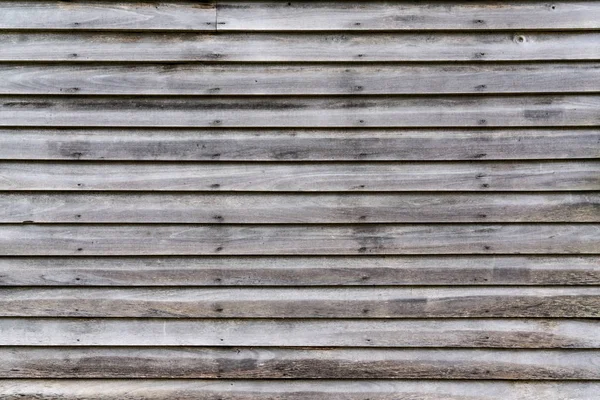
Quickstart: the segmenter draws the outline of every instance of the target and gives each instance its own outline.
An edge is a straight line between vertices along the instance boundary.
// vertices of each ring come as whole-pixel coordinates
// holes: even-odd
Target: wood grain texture
[[[13,224],[0,227],[0,254],[17,256],[106,255],[315,255],[386,254],[390,255],[471,254],[600,254],[600,225],[593,224],[488,224],[350,225],[195,225],[188,224],[168,225],[58,225]]]
[[[401,161],[565,159],[600,158],[600,132],[597,128],[573,129],[489,129],[352,129],[189,129],[103,129],[81,128],[70,129],[22,128],[18,129],[0,129],[0,159],[43,160],[110,160],[153,161]]]
[[[232,62],[343,62],[486,61],[521,61],[598,60],[600,56],[600,32],[545,32],[541,33],[512,31],[493,33],[412,32],[408,33],[233,33],[228,34],[190,33],[75,32],[71,33],[53,32],[26,33],[14,32],[4,33],[0,42],[0,61],[155,61],[160,62],[181,61]]]
[[[552,348],[577,349],[600,349],[599,319],[461,319],[365,319],[361,320],[279,319],[150,319],[29,318],[0,318],[0,346],[222,346],[227,347],[234,346],[325,347],[344,347],[465,348],[547,349]]]
[[[164,65],[132,64],[22,64],[0,65],[0,94],[28,94],[49,95],[68,94],[91,95],[303,95],[375,95],[394,94],[525,93],[600,92],[600,63],[579,63],[457,64],[349,64],[345,65],[327,64],[169,64]]]
[[[267,163],[157,163],[47,162],[0,162],[0,190],[11,191],[35,190],[90,191],[212,191],[319,192],[348,191],[352,192],[441,191],[517,191],[598,190],[600,186],[600,161],[586,161],[505,162],[431,163],[422,162],[400,163],[287,163],[283,164]]]
[[[168,348],[70,348],[0,348],[0,356],[4,362],[0,365],[0,378],[145,378],[274,379],[417,379],[437,379],[441,376],[448,379],[574,380],[600,380],[600,352],[593,350],[507,350],[357,349],[326,349],[238,348],[190,347]]]
[[[445,193],[425,194],[278,194],[180,193],[176,194],[88,193],[54,193],[50,194],[30,193],[0,193],[0,223],[16,223],[26,221],[41,223],[254,223],[300,223],[304,224],[325,223],[426,223],[465,222],[600,222],[600,192],[589,193],[515,194],[480,193],[464,194]]]
[[[572,1],[566,2],[522,1],[509,3],[497,2],[475,2],[469,3],[450,1],[424,3],[400,0],[390,1],[319,1],[315,2],[305,1],[282,2],[273,0],[259,1],[219,0],[217,6],[219,31],[308,31],[339,30],[343,31],[370,30],[400,31],[411,30],[454,30],[533,29],[600,29],[600,7],[597,2]]]
[[[123,2],[73,1],[63,4],[46,1],[2,1],[1,8],[0,29],[95,30],[189,30],[197,31],[214,30],[216,20],[220,31],[245,31],[292,30],[303,31],[346,30],[427,30],[560,29],[599,29],[600,8],[593,2],[562,2],[549,4],[541,1],[531,1],[514,4],[485,4],[465,5],[458,2],[435,3],[427,6],[405,1],[363,3],[355,1],[342,3],[333,1],[281,3],[274,1],[253,2],[218,1],[218,16],[212,1],[195,2],[183,1],[157,2],[138,2],[134,6]]]
[[[320,400],[325,398],[335,400],[413,400],[417,399],[438,400],[505,400],[509,399],[530,400],[546,400],[555,398],[574,400],[595,400],[600,389],[600,382],[559,382],[463,381],[459,382],[434,380],[422,381],[388,380],[366,380],[355,382],[349,380],[335,381],[284,381],[254,380],[250,381],[180,380],[52,380],[8,379],[0,381],[0,388],[6,400],[21,400],[25,397],[46,400],[79,400],[83,398],[91,400],[161,400],[167,398],[176,398],[180,400],[195,400],[199,399],[216,400],[284,400]]]
[[[216,30],[216,10],[215,1],[209,0],[191,1],[181,0],[132,2],[118,1],[72,0],[59,2],[43,0],[3,0],[0,4],[0,29],[9,30],[107,30],[179,30],[210,31]]]
[[[0,289],[0,317],[46,317],[187,318],[487,318],[600,318],[600,287],[572,288],[503,288],[487,287],[482,288],[296,288],[292,289],[268,288],[46,288],[12,288]]]
[[[0,126],[131,127],[304,127],[312,128],[325,127],[500,127],[597,126],[600,122],[600,95],[564,95],[542,96],[534,96],[370,97],[272,97],[268,98],[254,97],[87,97],[67,96],[55,97],[33,96],[0,96]]]
[[[0,0],[0,358],[0,399],[122,400],[195,399],[224,400],[597,400],[600,389],[600,130],[600,1],[521,2],[391,1],[158,0],[131,2],[118,0]]]
[[[595,256],[374,256],[352,257],[337,256],[251,257],[227,256],[207,257],[0,257],[0,286],[242,286],[323,286],[455,285],[459,286],[498,285],[600,285],[600,258]]]

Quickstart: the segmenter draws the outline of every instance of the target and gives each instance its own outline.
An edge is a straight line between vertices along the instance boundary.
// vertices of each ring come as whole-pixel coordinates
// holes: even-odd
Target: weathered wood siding
[[[594,400],[600,399],[600,1],[300,1],[194,0],[150,1],[76,0],[0,0],[0,399],[133,400],[183,399],[240,400]]]

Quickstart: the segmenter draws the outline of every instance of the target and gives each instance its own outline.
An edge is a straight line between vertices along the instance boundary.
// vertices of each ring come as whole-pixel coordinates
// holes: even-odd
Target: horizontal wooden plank
[[[176,398],[180,400],[214,399],[241,400],[259,399],[268,400],[288,399],[293,400],[320,400],[325,398],[333,400],[387,400],[391,399],[400,400],[428,399],[435,400],[505,400],[509,399],[532,400],[546,400],[555,398],[574,400],[595,400],[600,387],[599,382],[572,382],[534,381],[530,382],[508,381],[443,381],[364,380],[359,382],[350,380],[332,381],[281,381],[248,380],[241,381],[229,380],[225,381],[185,379],[153,380],[54,380],[9,379],[0,381],[0,388],[6,400],[20,400],[24,398],[32,398],[44,400],[79,400],[83,398],[91,400],[161,400],[167,398]]]
[[[487,2],[467,3],[455,1],[434,2],[425,4],[418,2],[401,0],[387,1],[320,1],[316,2],[304,1],[283,2],[274,0],[258,1],[218,0],[218,31],[278,31],[371,30],[467,30],[518,29],[600,29],[600,5],[596,2],[575,1],[551,2],[538,1],[502,2]]]
[[[3,0],[0,4],[0,29],[51,30],[126,30],[179,30],[212,31],[216,30],[216,11],[215,2],[210,0],[191,1],[177,0],[128,3],[120,1],[73,0],[58,2],[43,0]]]
[[[171,61],[246,62],[370,62],[458,61],[595,60],[600,59],[600,48],[596,45],[600,39],[600,32],[542,32],[454,33],[450,32],[388,33],[234,33],[227,34],[189,33],[74,32],[70,33],[54,32],[32,33],[9,32],[3,33],[0,43],[0,61],[146,61],[167,62]]]
[[[0,227],[0,255],[39,255],[47,256],[76,255],[302,255],[435,254],[600,254],[600,227],[596,224],[489,224],[349,225],[195,225],[189,224],[163,225],[52,225],[23,224],[19,225],[4,225]]]
[[[586,161],[505,162],[433,163],[314,163],[279,164],[269,163],[114,163],[92,162],[0,162],[0,190],[20,191],[24,190],[103,191],[257,191],[280,192],[286,191],[315,192],[350,191],[355,192],[376,191],[380,192],[403,191],[515,191],[598,190],[600,186],[600,161]]]
[[[488,96],[386,97],[267,97],[154,97],[0,96],[0,126],[143,127],[341,127],[543,127],[554,126],[599,126],[600,95],[540,95],[536,96]]]
[[[437,223],[454,222],[600,222],[600,192],[580,194],[575,193],[545,194],[455,194],[451,193],[419,194],[238,194],[182,193],[175,194],[89,193],[54,193],[50,194],[30,193],[0,193],[0,223],[16,223],[26,221],[41,223],[258,223]]]
[[[593,350],[478,350],[352,349],[317,349],[245,348],[184,347],[172,348],[84,348],[0,348],[0,378],[155,378],[266,379],[367,379],[375,377],[379,379],[443,379],[578,380],[600,380],[600,352]]]
[[[96,317],[167,318],[483,318],[487,317],[508,318],[600,318],[600,287],[542,288],[529,287],[511,288],[497,287],[469,288],[455,288],[214,288],[0,288],[0,317]]]
[[[383,30],[389,31],[422,30],[565,29],[599,29],[600,8],[595,2],[562,2],[549,4],[541,1],[530,1],[517,4],[484,4],[464,5],[459,2],[437,3],[425,6],[409,1],[379,2],[344,2],[324,1],[317,3],[303,1],[290,3],[271,1],[218,1],[218,29],[225,31],[264,31]],[[95,30],[184,30],[196,31],[214,30],[217,17],[213,2],[209,1],[196,2],[182,1],[140,3],[133,6],[121,2],[71,1],[67,5],[44,1],[29,1],[15,0],[2,2],[0,9],[0,29]]]
[[[0,257],[0,286],[261,286],[311,286],[350,285],[354,286],[407,285],[600,285],[600,257],[596,256],[370,256],[356,257],[320,256],[268,257],[211,256],[205,257],[85,257]]]
[[[297,347],[317,346],[326,347],[343,347],[466,348],[500,348],[523,349],[564,348],[596,349],[600,347],[599,319],[578,320],[554,319],[433,319],[325,320],[313,319],[305,320],[283,319],[279,320],[225,319],[129,319],[49,318],[41,319],[19,318],[0,318],[0,346],[226,346],[264,346]]]
[[[97,65],[83,64],[23,64],[0,65],[0,94],[24,94],[139,95],[343,95],[358,94],[369,95],[398,94],[527,93],[600,92],[600,64],[594,63],[444,64],[359,65],[313,64],[302,65],[254,64],[172,64],[164,65],[130,64]]]
[[[287,129],[283,130],[265,129],[258,130],[190,129],[155,129],[21,128],[17,129],[0,129],[0,159],[45,160],[116,160],[181,161],[346,161],[501,160],[600,158],[600,130],[596,128],[576,129],[446,129],[411,130],[407,129]]]

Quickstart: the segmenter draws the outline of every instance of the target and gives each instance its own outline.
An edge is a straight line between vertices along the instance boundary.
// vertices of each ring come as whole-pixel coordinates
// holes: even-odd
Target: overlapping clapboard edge
[[[123,162],[63,161],[34,162],[30,161],[0,161],[0,191],[31,191],[35,190],[52,191],[198,191],[279,192],[395,192],[418,191],[426,192],[467,191],[596,191],[600,186],[600,162],[596,160],[569,160],[565,161],[520,161],[432,162],[390,162],[368,163],[345,162],[327,163],[224,163],[207,162],[185,163],[162,162],[146,163]]]
[[[258,256],[118,257],[0,257],[0,286],[8,287],[23,286],[239,286],[387,286],[436,285],[473,286],[498,285],[600,285],[600,258],[596,256],[510,256],[506,255],[484,256],[467,255],[463,256],[369,256],[357,257],[335,256]]]
[[[0,347],[0,356],[3,361],[0,367],[0,378],[127,378],[262,379],[373,379],[438,379],[442,375],[444,379],[537,380],[600,380],[600,352],[593,350],[524,350],[412,349],[366,349],[362,348],[322,349],[292,349],[268,347],[238,348],[211,347],[141,348],[106,347],[100,348],[62,347],[40,348],[10,348]]]
[[[388,288],[256,288],[187,288],[0,288],[0,317],[40,317],[155,318],[488,318],[600,318],[600,287],[568,287],[558,288],[518,287]]]
[[[197,319],[81,318],[0,318],[0,346],[181,346],[252,347],[256,346],[297,347],[432,348],[445,348],[566,349],[600,349],[600,338],[598,331],[600,323],[598,319],[423,319]]]
[[[0,94],[62,95],[67,94],[90,95],[373,95],[527,93],[600,92],[600,65],[597,61],[570,63],[479,63],[459,64],[453,63],[350,64],[208,64],[204,63],[164,64],[130,63],[122,64],[74,63],[54,64],[0,64]]]
[[[332,1],[309,2],[305,1],[282,2],[276,1],[188,1],[184,0],[150,3],[139,3],[134,6],[115,2],[99,2],[86,0],[70,1],[67,5],[44,1],[11,0],[0,3],[0,29],[49,30],[130,30],[209,31],[217,29],[223,31],[304,31],[341,30],[345,31],[362,30],[464,30],[543,29],[578,30],[599,28],[600,8],[596,3],[583,1],[550,3],[541,1],[489,5],[484,3],[469,5],[454,1],[427,5],[406,1],[367,2],[349,1],[340,2]]]
[[[514,61],[553,61],[584,60],[597,61],[600,57],[600,50],[597,45],[600,38],[600,32],[526,32],[512,30],[503,32],[433,32],[373,33],[309,33],[212,33],[104,32],[25,32],[11,31],[3,32],[0,44],[0,61],[19,62],[80,61],[145,62],[371,62]]]
[[[281,349],[228,349],[226,345],[264,345],[269,336],[274,346],[315,346],[322,341],[324,346],[424,346],[475,347],[490,348],[505,347],[514,349],[564,347],[573,348],[595,348],[599,347],[596,320],[512,320],[508,319],[488,320],[413,320],[297,321],[238,320],[134,319],[108,319],[88,320],[64,318],[33,319],[27,318],[0,318],[0,331],[9,333],[0,335],[0,344],[29,346],[34,342],[52,346],[62,341],[62,345],[97,345],[101,348],[5,348],[0,351],[11,364],[1,366],[10,377],[50,376],[73,377],[143,377],[280,378],[297,374],[301,377],[318,378],[371,378],[375,374],[392,378],[438,378],[441,374],[452,379],[533,379],[598,379],[596,353],[579,351],[559,352],[539,351],[461,350],[429,350],[325,349],[303,350]],[[406,14],[380,18],[381,3],[372,3],[358,13],[353,9],[358,3],[329,2],[329,7],[323,2],[317,16],[311,8],[297,7],[297,3],[253,3],[253,8],[240,10],[238,1],[235,6],[221,7],[222,16],[230,15],[220,25],[226,29],[253,30],[280,29],[287,25],[289,30],[300,29],[367,29],[372,30],[421,29],[468,30],[473,28],[486,30],[503,29],[507,31],[496,33],[476,33],[470,36],[465,33],[424,34],[323,34],[234,34],[220,38],[213,35],[144,33],[140,34],[114,33],[100,34],[76,33],[63,35],[58,33],[6,33],[0,57],[7,57],[5,61],[89,61],[195,61],[287,61],[294,56],[296,61],[423,61],[444,60],[448,61],[525,60],[597,60],[598,56],[596,32],[559,33],[555,32],[529,33],[526,29],[598,29],[594,2],[563,3],[551,4],[536,2],[521,3],[512,9],[453,6],[452,12],[439,8],[427,9],[427,15],[419,14],[422,10],[418,5]],[[339,398],[361,399],[410,398],[418,395],[441,398],[485,395],[490,399],[520,398],[530,400],[547,399],[556,396],[579,400],[595,398],[599,389],[595,383],[578,382],[574,385],[562,382],[553,385],[527,382],[522,386],[504,382],[390,382],[376,381],[355,383],[346,381],[306,382],[290,382],[283,385],[272,381],[238,382],[176,381],[104,381],[1,380],[0,393],[8,398],[21,398],[28,395],[49,398],[87,398],[112,397],[122,399],[167,397],[175,393],[180,397],[194,398],[200,396],[233,399],[246,399],[260,396],[274,398],[280,397],[304,399]],[[414,294],[434,293],[433,288],[412,290],[407,302],[394,304],[395,311],[404,310],[406,316],[415,315],[420,308],[425,306],[433,319],[443,304],[458,313],[464,306],[468,311],[491,317],[522,316],[536,318],[543,316],[574,317],[597,317],[598,295],[594,290],[584,295],[586,288],[527,288],[479,288],[464,289],[461,295],[454,295],[460,287],[439,289],[453,296],[440,299],[434,296],[413,297]],[[52,4],[44,3],[46,18],[36,18],[35,13],[41,10],[31,4],[20,10],[30,14],[14,18],[8,13],[0,14],[0,29],[50,29],[167,30],[215,30],[220,20],[210,18],[210,13],[217,10],[205,6],[192,10],[189,2],[171,2],[154,9],[144,6],[133,11],[109,7],[109,3],[100,3],[90,7],[90,2],[74,2],[68,6],[69,12],[63,8],[52,17]],[[185,304],[188,300],[178,303],[178,295],[189,295],[211,289],[156,288],[78,289],[77,293],[61,287],[46,293],[44,288],[7,290],[15,296],[7,299],[8,312],[15,306],[18,313],[41,309],[34,298],[23,297],[19,294],[40,293],[42,301],[49,299],[49,315],[60,308],[66,315],[78,316],[112,307],[120,313],[124,305],[131,300],[133,313],[150,313],[139,315],[154,317],[156,302],[158,297],[158,314],[174,311],[162,307]],[[576,104],[560,101],[550,104],[539,96],[535,109],[529,109],[520,104],[511,104],[512,111],[480,117],[482,109],[476,109],[476,119],[462,120],[474,103],[467,104],[460,111],[464,116],[435,119],[429,111],[418,115],[419,121],[433,121],[433,126],[499,126],[501,120],[509,120],[517,126],[597,126],[598,120],[594,115],[597,104],[589,98],[577,97]],[[541,243],[544,251],[597,252],[597,227],[590,225],[557,225],[524,228],[484,227],[492,230],[482,234],[486,240],[490,237],[502,239],[500,249],[521,249]],[[94,121],[91,126],[99,125],[101,120],[111,119],[112,123],[128,125],[146,120],[153,124],[167,116],[167,126],[181,120],[188,126],[242,126],[244,118],[252,122],[246,113],[239,113],[237,122],[211,115],[211,120],[183,120],[179,114],[166,107],[168,114],[157,112],[156,104],[148,108],[137,102],[133,108],[141,108],[143,112],[137,115],[126,115],[132,108],[122,102],[113,109],[100,107],[101,114],[83,116]],[[100,87],[77,85],[63,75],[57,82],[48,84],[45,80],[28,81],[23,93],[9,87],[8,94],[36,93],[44,95],[50,93],[99,94],[98,90],[107,90],[106,94],[144,94],[199,94],[167,92],[151,93],[152,90],[163,90],[160,81],[126,81],[124,86],[115,87],[101,83]],[[102,103],[97,102],[87,110],[67,105],[49,106],[37,97],[27,106],[18,97],[16,105],[11,99],[4,102],[11,109],[1,115],[3,121],[11,121],[10,126],[30,123],[68,125],[75,114],[82,115]],[[325,87],[325,91],[311,94],[387,94],[385,90],[395,90],[397,94],[431,93],[432,87],[422,86],[397,86],[391,89],[378,88],[375,83],[355,77],[350,81]],[[549,84],[547,78],[532,78],[538,88],[543,85],[545,92],[582,91],[594,90],[592,84],[587,88],[579,87],[573,70]],[[25,226],[26,232],[43,239],[56,239],[78,254],[84,251],[84,247],[71,248],[71,230],[79,234],[78,228],[60,226],[51,235],[35,226]],[[375,234],[367,227],[367,231],[353,232],[364,241],[358,249],[360,254],[383,251],[389,243],[378,243],[380,239],[388,240],[379,229]],[[157,227],[161,234],[149,240],[165,239],[172,243],[174,237],[188,243],[177,248],[184,252],[196,243],[196,234],[204,229],[191,228],[191,234]],[[186,90],[204,90],[208,94],[257,94],[252,84],[235,89],[220,84],[205,88],[200,80]],[[504,83],[472,82],[467,91],[474,93],[508,93],[512,90],[535,91],[535,87],[515,89]],[[110,342],[115,346],[144,344],[148,346],[179,346],[183,344],[220,347],[209,349],[148,349],[105,348]],[[84,158],[95,150],[76,151],[72,141],[51,150],[62,159]],[[285,73],[277,75],[272,78],[283,79],[283,86],[272,86],[275,81],[267,82],[275,92],[264,94],[287,94],[299,89],[297,83]],[[347,121],[337,116],[320,127],[332,123],[342,126],[377,126],[370,117]],[[574,171],[570,169],[564,179],[575,180],[588,190],[597,190],[597,180],[589,175],[566,176]],[[371,299],[374,309],[362,307],[360,312],[374,316],[383,316],[379,297]],[[210,303],[210,310],[221,318],[231,311],[226,301],[222,305]],[[200,155],[190,152],[192,159],[219,159],[225,151],[214,151]],[[498,252],[498,248],[482,243],[471,242],[462,251],[474,251],[475,246],[484,245],[482,251]],[[295,122],[278,120],[268,112],[256,117],[291,127]],[[474,153],[475,157],[466,157],[462,154],[455,159],[484,159],[492,152],[483,150]],[[230,242],[223,246],[209,240],[216,254],[228,253]],[[84,237],[86,253],[99,231],[94,226],[92,235]],[[590,270],[595,270],[586,265],[581,276],[597,282]],[[93,296],[99,293],[120,293],[116,300]],[[125,77],[117,65],[109,67],[115,72],[112,80]],[[179,66],[165,73],[172,79],[183,72]],[[505,105],[501,102],[484,100],[487,107],[495,109]],[[572,148],[582,158],[594,158],[593,150],[582,152]],[[92,253],[107,244],[105,232],[100,234],[100,246],[92,249]],[[9,242],[19,236],[11,226],[7,226]],[[589,82],[594,82],[594,72],[579,70]],[[73,298],[80,299],[81,309],[72,314]],[[48,119],[46,115],[38,114],[44,109],[58,115],[58,119]],[[581,243],[574,243],[565,238],[565,234],[584,238]],[[432,14],[442,15],[446,25],[440,28]],[[143,66],[148,75],[155,78],[156,66]],[[534,239],[515,246],[515,241],[521,241],[528,232]],[[593,216],[595,206],[587,204],[584,214]],[[303,120],[319,120],[316,114],[300,115]],[[560,216],[578,221],[582,214],[577,213]],[[592,143],[577,142],[575,146],[595,148],[592,136]],[[394,126],[401,122],[389,118],[381,123]],[[125,104],[125,113],[114,115],[114,110]],[[209,15],[203,26],[196,24],[196,17],[204,18]],[[294,288],[298,293],[307,294],[314,289]],[[461,234],[470,237],[466,230],[473,229],[468,226],[459,229]],[[257,11],[265,14],[260,18],[247,18]],[[256,246],[259,230],[250,232]],[[141,239],[142,230],[134,232],[134,241]],[[490,183],[482,182],[479,189],[490,188]],[[299,78],[304,73],[311,74],[310,70],[296,71]],[[58,75],[64,66],[57,65],[53,67]],[[140,301],[135,297],[141,293],[149,294]],[[211,190],[222,190],[220,186],[211,183]],[[38,66],[32,65],[28,71],[34,74]],[[460,84],[460,78],[444,77]],[[228,92],[228,90],[247,90],[247,93]],[[519,152],[506,151],[518,159]],[[398,45],[390,50],[391,38]],[[313,22],[309,27],[293,24],[304,24],[308,21]],[[152,114],[158,114],[155,121],[147,118]],[[232,238],[216,235],[219,241]],[[395,74],[387,80],[400,81]],[[269,50],[259,49],[254,46],[269,46]],[[352,103],[353,112],[362,108]],[[522,114],[515,112],[520,107],[527,112]],[[362,370],[356,370],[357,356]],[[276,153],[269,149],[267,153],[270,158]],[[502,304],[489,303],[490,297]],[[170,148],[171,154],[177,154],[177,148]],[[267,292],[273,294],[277,289],[267,288]],[[131,233],[127,225],[121,232]],[[353,297],[349,304],[361,302]],[[75,282],[82,277],[70,275]],[[434,236],[435,232],[426,232],[427,237]],[[30,261],[39,258],[26,258],[19,261]],[[304,156],[307,161],[313,160],[309,154]],[[236,80],[225,76],[227,83]],[[76,82],[76,71],[70,70]],[[312,86],[319,86],[319,81],[313,81]],[[337,289],[323,288],[328,293]],[[198,335],[203,328],[207,335]],[[332,82],[336,72],[327,79]],[[372,355],[380,356],[374,363]],[[124,333],[116,338],[115,331]],[[338,66],[328,66],[330,72]],[[326,73],[314,69],[317,75]],[[446,93],[458,90],[450,87]],[[544,158],[554,158],[548,152]],[[437,103],[436,107],[443,110],[441,103]],[[387,288],[383,291],[404,290]],[[76,189],[89,190],[81,185]],[[405,288],[403,293],[408,293],[412,289]],[[452,368],[439,367],[444,363]],[[23,75],[15,78],[23,82]],[[413,119],[412,124],[423,125]],[[569,147],[557,143],[555,147]],[[378,109],[370,104],[367,109]],[[295,236],[284,237],[284,242]],[[496,77],[503,72],[495,70]],[[335,113],[335,107],[326,111]],[[86,124],[82,118],[77,124]],[[388,152],[389,160],[395,156]],[[504,298],[496,293],[508,294]],[[210,354],[203,358],[197,354]],[[58,236],[67,239],[62,243]],[[252,66],[242,72],[247,74]],[[5,21],[14,25],[2,25]],[[485,175],[475,179],[487,179]],[[394,6],[405,3],[397,1]],[[411,46],[417,44],[413,53]],[[506,79],[512,80],[509,72]],[[218,145],[227,147],[227,142]],[[265,360],[262,366],[256,363]],[[446,313],[439,318],[449,317]],[[221,233],[230,231],[227,227]],[[489,305],[489,309],[479,308]]]
[[[557,95],[433,96],[315,96],[263,97],[259,96],[237,97],[185,96],[171,97],[151,96],[0,96],[0,126],[44,127],[160,127],[291,128],[309,128],[372,127],[376,128],[427,127],[536,127],[565,126],[598,127],[599,121],[600,96],[589,94],[574,95]]]
[[[17,379],[18,380],[2,379],[0,383],[0,389],[4,394],[6,400],[21,400],[25,396],[49,400],[78,400],[82,398],[93,400],[161,400],[175,397],[181,400],[211,399],[244,400],[259,398],[266,400],[288,399],[293,400],[321,400],[325,398],[335,400],[363,400],[367,398],[374,400],[412,400],[418,397],[439,400],[452,398],[458,400],[474,398],[489,400],[519,399],[524,400],[546,400],[555,396],[571,400],[593,400],[600,389],[600,382],[554,382],[464,381],[456,382],[444,380],[411,381],[401,380],[364,380],[359,382],[348,380],[291,381],[253,380],[229,380],[225,381],[185,379],[151,380],[71,380],[67,379],[47,380]]]
[[[600,158],[600,129],[596,128],[460,128],[393,129],[389,128],[317,129],[313,128],[265,129],[225,129],[221,128],[181,129],[155,128],[140,129],[132,128],[34,128],[0,128],[0,159],[15,160],[197,161],[410,161],[567,159]]]
[[[205,223],[212,224],[235,223],[267,224],[306,223],[475,223],[563,222],[567,223],[584,222],[600,222],[600,192],[542,193],[453,193],[444,192],[435,194],[411,193],[376,194],[372,193],[303,193],[268,194],[262,193],[199,193],[181,192],[177,193],[87,192],[82,193],[64,192],[0,192],[0,223],[34,222],[39,223]]]
[[[133,255],[364,255],[501,254],[599,254],[600,230],[598,224],[537,224],[434,224],[276,225],[123,224],[88,224],[84,225],[62,224],[6,224],[1,227],[0,244],[0,253],[6,256]]]

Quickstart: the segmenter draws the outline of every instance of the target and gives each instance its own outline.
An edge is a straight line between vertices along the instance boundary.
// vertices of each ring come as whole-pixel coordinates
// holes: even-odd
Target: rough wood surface
[[[268,64],[176,64],[158,65],[136,64],[115,65],[97,64],[22,64],[0,65],[0,94],[36,94],[41,95],[70,94],[93,95],[276,95],[346,95],[493,93],[525,93],[598,92],[600,88],[600,63],[587,63],[449,64],[411,64],[389,65],[349,64],[345,65],[327,64],[290,65]]]
[[[456,2],[439,2],[426,5],[407,1],[395,1],[391,2],[325,1],[316,2],[298,1],[290,3],[273,1],[218,1],[218,14],[213,1],[199,1],[137,2],[134,6],[125,2],[83,0],[64,2],[11,0],[0,3],[0,29],[95,30],[188,30],[196,31],[214,30],[216,25],[221,31],[250,31],[287,30],[306,31],[341,30],[345,31],[362,30],[470,30],[541,29],[546,30],[599,29],[600,8],[596,3],[586,1],[549,3],[541,1],[531,1],[508,4],[493,4],[479,3],[467,5]]]
[[[101,400],[260,400],[597,400],[600,389],[600,48],[600,1],[391,1],[157,0],[130,2],[119,0],[0,0],[0,361],[0,399]]]
[[[328,97],[225,97],[87,97],[67,96],[55,97],[33,96],[0,96],[0,126],[143,127],[307,127],[507,127],[596,126],[600,123],[600,95],[564,95],[538,96],[486,96],[378,97],[366,96],[361,98],[332,96]]]
[[[278,194],[180,193],[176,194],[88,193],[62,193],[42,194],[37,193],[0,193],[0,223],[16,223],[26,221],[42,223],[233,223],[407,223],[484,222],[600,222],[600,192],[589,193],[515,194],[480,193],[462,194],[446,193],[424,194]]]
[[[0,162],[0,190],[21,191],[25,190],[100,191],[205,191],[328,192],[343,191],[359,192],[436,191],[517,191],[598,190],[600,186],[600,160],[582,161],[499,162],[485,161],[458,163],[449,162],[371,163],[208,163],[168,163],[38,162]]]
[[[335,30],[350,31],[361,30],[461,30],[524,29],[600,29],[600,5],[596,2],[574,1],[554,2],[550,3],[542,1],[494,2],[483,1],[467,3],[454,1],[419,2],[399,0],[389,1],[319,1],[315,2],[303,1],[284,2],[275,0],[257,1],[219,0],[217,7],[218,31],[312,31]]]
[[[359,382],[347,380],[337,381],[326,380],[322,381],[274,381],[254,380],[250,381],[180,380],[81,380],[31,380],[27,379],[11,380],[0,380],[0,388],[6,400],[20,400],[27,398],[46,400],[162,400],[166,398],[182,400],[195,400],[199,399],[216,400],[321,400],[325,398],[333,400],[411,400],[419,399],[434,400],[546,400],[556,398],[572,400],[596,400],[600,386],[599,382],[558,382],[464,381],[458,382],[433,380],[421,381],[386,380],[364,380]]]
[[[430,32],[392,33],[244,33],[217,34],[205,33],[182,33],[82,32],[66,33],[60,32],[22,33],[10,32],[3,34],[0,44],[0,61],[162,61],[253,62],[356,62],[447,61],[525,61],[598,60],[600,56],[600,32],[511,32],[493,33],[434,33]]]
[[[594,319],[435,319],[324,320],[314,319],[305,320],[283,319],[279,320],[247,319],[152,319],[24,318],[0,318],[0,346],[226,346],[332,347],[479,348],[538,349],[551,348],[578,349],[600,349],[600,320]]]
[[[600,254],[600,226],[596,224],[433,224],[339,225],[201,225],[189,224],[167,225],[62,225],[13,224],[0,226],[0,254],[18,256],[107,255],[315,255],[386,254],[390,255],[475,254]]]
[[[600,352],[593,350],[513,350],[353,349],[325,349],[237,348],[193,348],[189,347],[169,348],[0,348],[0,378],[187,378],[238,379],[376,379],[439,379],[440,375],[447,379],[466,379],[557,380],[600,380]]]
[[[0,29],[7,30],[89,30],[176,30],[212,31],[216,30],[216,10],[215,1],[209,0],[142,1],[130,2],[115,0],[73,0],[63,1],[33,0],[3,0],[0,4]],[[570,14],[577,9],[565,12],[565,17]]]
[[[374,256],[352,257],[337,256],[249,257],[229,256],[207,257],[0,257],[0,286],[247,286],[323,286],[343,285],[358,286],[455,285],[459,286],[480,285],[600,285],[600,258],[595,256]]]
[[[269,288],[64,288],[10,288],[0,289],[0,317],[120,317],[143,318],[483,318],[487,317],[506,318],[600,318],[600,288],[594,287],[578,288],[504,288],[484,287],[480,288],[295,288],[291,289]]]
[[[282,130],[266,129],[151,129],[22,128],[18,129],[0,129],[0,159],[43,160],[113,160],[158,161],[373,161],[488,160],[566,159],[600,158],[600,132],[597,128],[573,129],[423,129],[286,129]]]

